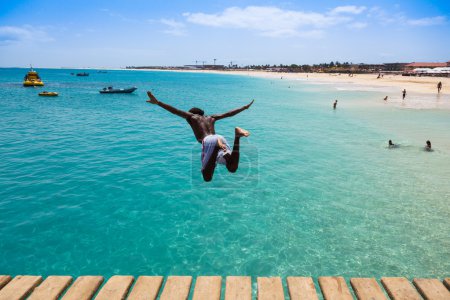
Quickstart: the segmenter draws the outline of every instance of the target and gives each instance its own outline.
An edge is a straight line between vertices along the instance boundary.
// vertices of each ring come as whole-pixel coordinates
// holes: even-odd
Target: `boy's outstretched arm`
[[[233,116],[247,109],[253,104],[254,100],[253,99],[250,103],[240,108],[235,109],[225,113],[221,114],[217,114],[210,116],[213,118],[217,120],[218,120],[229,117]]]
[[[148,97],[149,95],[149,100],[145,101],[152,104],[155,104],[161,107],[174,114],[186,119],[193,115],[191,114],[193,113],[183,111],[169,105],[157,100],[154,96],[149,90],[147,93]]]

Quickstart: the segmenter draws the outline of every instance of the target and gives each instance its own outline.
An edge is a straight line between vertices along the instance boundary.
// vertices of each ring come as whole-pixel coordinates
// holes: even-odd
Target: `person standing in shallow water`
[[[233,116],[247,109],[253,104],[254,100],[244,106],[222,114],[216,114],[208,116],[204,115],[204,111],[199,108],[191,108],[188,112],[177,109],[156,99],[149,90],[147,93],[149,97],[148,103],[155,104],[176,115],[185,119],[191,127],[198,142],[202,144],[202,166],[201,170],[204,180],[208,182],[212,180],[215,168],[217,163],[226,165],[229,172],[233,173],[237,171],[239,163],[239,146],[241,137],[248,137],[251,133],[241,128],[235,126],[235,134],[234,143],[232,151],[229,145],[224,137],[215,133],[214,125],[216,121]]]
[[[336,109],[338,100],[334,100],[336,101],[333,103],[333,109]]]
[[[437,85],[438,92],[439,94],[442,88],[442,82],[439,82]]]
[[[402,99],[404,100],[406,96],[406,90],[405,88],[402,92]]]
[[[390,148],[394,148],[396,145],[391,141],[393,140],[389,140],[388,143],[388,147]]]

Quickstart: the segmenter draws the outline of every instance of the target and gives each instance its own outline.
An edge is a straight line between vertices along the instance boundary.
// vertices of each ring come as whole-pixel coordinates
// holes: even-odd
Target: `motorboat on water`
[[[44,86],[44,82],[41,79],[36,71],[31,67],[27,74],[25,75],[23,85],[25,87]]]
[[[99,91],[100,93],[105,94],[122,93],[130,93],[134,92],[137,88],[138,87],[124,88],[126,89],[122,88],[116,89],[111,86],[106,88],[106,87]]]
[[[58,93],[56,92],[52,92],[44,91],[38,94],[39,96],[52,97],[58,96]]]
[[[89,73],[85,72],[81,72],[83,73],[77,73],[76,76],[89,76]]]

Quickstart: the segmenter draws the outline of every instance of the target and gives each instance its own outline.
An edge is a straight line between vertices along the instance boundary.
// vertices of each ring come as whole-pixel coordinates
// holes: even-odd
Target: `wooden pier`
[[[164,300],[183,300],[187,299],[200,300],[251,300],[255,295],[258,300],[318,300],[322,294],[324,300],[379,300],[383,299],[402,300],[450,300],[450,278],[446,278],[442,281],[435,279],[423,279],[417,278],[411,281],[403,277],[382,277],[379,282],[374,278],[351,278],[348,285],[343,277],[319,277],[317,287],[311,277],[286,277],[285,288],[281,277],[256,277],[255,294],[252,293],[252,278],[247,276],[229,276],[225,278],[224,286],[222,289],[222,276],[201,276],[197,277],[194,285],[192,276],[169,276],[165,279],[161,276],[140,276],[136,279],[132,276],[113,276],[105,282],[103,276],[80,276],[75,280],[70,276],[49,276],[44,280],[43,276],[18,275],[13,278],[7,275],[0,275],[0,300],[16,300],[20,299],[39,300],[87,300],[91,299],[106,300],[126,299],[131,300],[157,299]]]

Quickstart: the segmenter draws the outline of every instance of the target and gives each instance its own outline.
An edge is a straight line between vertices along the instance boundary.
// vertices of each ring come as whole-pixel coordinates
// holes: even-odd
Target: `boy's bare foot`
[[[250,134],[250,132],[239,127],[236,127],[235,130],[235,135],[239,137],[248,137]]]

